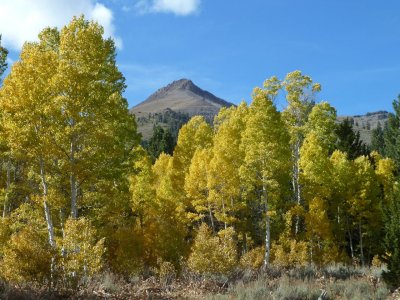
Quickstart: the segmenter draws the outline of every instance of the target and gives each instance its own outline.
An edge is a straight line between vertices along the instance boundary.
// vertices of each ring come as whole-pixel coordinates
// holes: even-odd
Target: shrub
[[[20,232],[13,234],[11,238],[6,245],[3,252],[2,273],[5,279],[12,282],[21,283],[33,282],[44,283],[50,278],[50,276],[52,253],[47,237],[47,233],[36,229],[35,227],[27,226],[20,231]]]
[[[89,221],[85,218],[78,219],[68,219],[65,225],[64,234],[64,238],[62,241],[62,255],[61,260],[64,273],[64,277],[72,287],[77,287],[81,280],[85,281],[90,277],[97,273],[102,267],[102,256],[104,252],[104,239],[96,241],[96,234],[95,229],[91,226]]]
[[[237,263],[237,255],[236,244],[234,240],[235,231],[231,228],[220,231],[217,236],[213,236],[209,227],[204,222],[200,227],[194,242],[191,253],[188,260],[188,264],[190,269],[197,273],[204,274],[223,274],[227,275],[232,272]]]
[[[252,249],[248,252],[243,255],[240,260],[240,263],[243,268],[252,270],[256,270],[260,269],[263,264],[265,251],[265,247],[257,247]]]
[[[176,269],[172,263],[163,261],[163,262],[160,263],[159,270],[159,274],[160,280],[164,287],[165,287],[171,284],[176,277],[177,275]]]

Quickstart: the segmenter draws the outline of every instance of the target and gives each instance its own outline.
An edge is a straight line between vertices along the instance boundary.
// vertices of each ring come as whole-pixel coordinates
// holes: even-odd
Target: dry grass
[[[266,272],[259,272],[238,270],[236,274],[230,278],[219,276],[200,276],[185,271],[179,276],[164,274],[160,278],[156,276],[145,278],[136,277],[126,278],[119,277],[111,273],[107,272],[91,280],[89,284],[78,291],[64,290],[51,293],[47,290],[29,287],[15,288],[0,281],[0,299],[135,299],[268,299],[318,299],[322,292],[326,290],[326,299],[386,299],[390,296],[390,292],[380,278],[381,270],[375,268],[367,269],[355,268],[338,265],[322,269],[310,268],[303,268],[287,270],[281,269],[271,269]]]

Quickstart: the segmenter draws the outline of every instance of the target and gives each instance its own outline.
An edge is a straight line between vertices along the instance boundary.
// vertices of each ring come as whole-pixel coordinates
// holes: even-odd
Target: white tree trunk
[[[362,233],[361,224],[361,220],[359,223],[359,227],[360,243],[360,254],[361,264],[363,268],[364,266],[364,259],[363,242]]]
[[[265,205],[266,223],[265,242],[265,249],[264,264],[264,268],[267,268],[269,264],[270,252],[270,242],[271,244],[270,235],[270,217],[268,213],[269,211],[268,204],[268,200],[267,189],[264,182],[263,187],[263,200]]]
[[[208,201],[209,215],[211,224],[213,233],[215,234],[215,227],[214,220],[211,207],[210,203]]]
[[[56,246],[55,242],[54,233],[54,227],[52,221],[49,204],[48,204],[47,200],[48,192],[48,185],[46,180],[44,168],[44,164],[42,159],[40,159],[40,172],[42,184],[43,192],[43,201],[45,216],[48,231],[49,241],[50,246],[54,248]]]
[[[74,220],[78,217],[77,206],[77,181],[75,175],[75,150],[76,146],[75,143],[75,139],[73,136],[70,146],[70,162],[71,166],[70,181],[71,204],[71,215]]]
[[[9,205],[9,195],[11,183],[11,163],[9,159],[7,163],[6,178],[6,193],[4,201],[3,214],[3,218],[4,218],[8,215]]]
[[[294,166],[293,183],[294,193],[296,203],[300,206],[301,204],[301,196],[300,175],[300,168],[299,164],[300,158],[300,140],[298,140],[295,145],[294,148]],[[296,236],[299,233],[300,229],[300,217],[296,216],[295,228],[295,232]]]
[[[72,218],[76,219],[78,215],[77,208],[77,185],[75,176],[72,173],[70,176],[71,195],[71,214]]]
[[[350,229],[348,230],[349,242],[351,254],[351,258],[354,259],[354,254],[353,243],[352,236],[350,230]]]

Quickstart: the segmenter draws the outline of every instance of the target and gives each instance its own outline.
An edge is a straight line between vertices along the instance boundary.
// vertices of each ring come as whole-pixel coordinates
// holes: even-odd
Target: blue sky
[[[326,100],[336,107],[340,115],[353,115],[379,110],[391,110],[391,102],[400,92],[400,61],[399,57],[400,41],[400,1],[342,0],[329,1],[313,0],[249,0],[245,1],[209,0],[58,0],[15,0],[11,3],[7,0],[0,0],[0,29],[5,44],[11,50],[10,59],[16,61],[22,40],[33,39],[42,24],[62,26],[75,14],[82,13],[106,26],[106,34],[115,37],[118,43],[118,64],[125,76],[128,86],[125,94],[131,106],[143,100],[158,88],[176,79],[190,78],[200,87],[236,104],[244,99],[249,101],[252,89],[274,74],[282,79],[289,71],[300,70],[322,84],[323,89],[318,100]],[[279,102],[277,107],[282,108],[285,103]],[[10,20],[3,20],[6,14]],[[32,15],[41,17],[35,19]]]

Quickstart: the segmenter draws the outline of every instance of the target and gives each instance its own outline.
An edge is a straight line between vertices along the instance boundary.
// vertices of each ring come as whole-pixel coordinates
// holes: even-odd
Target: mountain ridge
[[[234,104],[222,99],[207,91],[202,89],[193,83],[190,79],[183,78],[174,81],[165,86],[160,88],[152,94],[144,101],[134,106],[129,111],[135,115],[138,123],[138,130],[142,135],[144,140],[148,139],[152,136],[154,126],[159,125],[165,129],[167,128],[177,130],[194,115],[202,115],[211,124],[214,117],[222,107],[227,107],[234,106]],[[378,127],[378,124],[383,127],[386,123],[389,115],[388,111],[377,111],[375,112],[369,112],[363,115],[345,116],[338,116],[336,121],[340,122],[346,119],[350,119],[352,123],[354,130],[359,131],[363,141],[370,145],[372,130]]]
[[[196,85],[189,79],[184,78],[175,81],[159,89],[142,102],[131,108],[130,112],[136,116],[138,125],[138,130],[142,135],[144,140],[149,139],[152,134],[154,126],[159,125],[164,128],[180,128],[191,117],[195,115],[201,115],[211,124],[214,118],[222,107],[227,107],[234,106],[234,104],[222,99],[207,91],[202,89]]]

